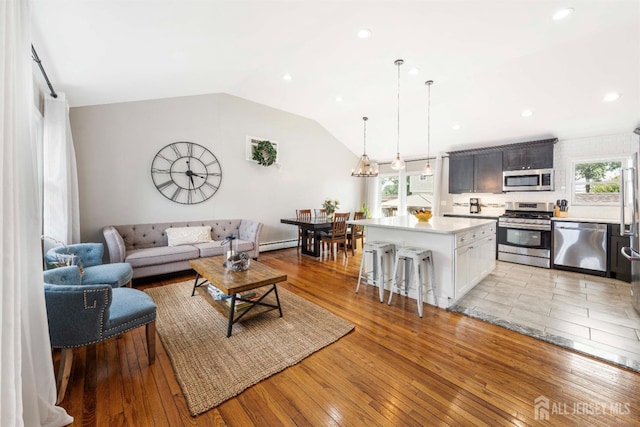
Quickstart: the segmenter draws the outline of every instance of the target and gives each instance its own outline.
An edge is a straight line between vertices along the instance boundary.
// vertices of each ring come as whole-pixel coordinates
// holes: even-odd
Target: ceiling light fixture
[[[423,169],[422,174],[424,176],[433,176],[433,170],[430,164],[430,100],[431,96],[430,93],[431,89],[431,85],[434,83],[432,79],[425,82],[428,88],[428,97],[427,120],[427,161]]]
[[[359,30],[357,34],[358,38],[362,39],[366,39],[370,38],[372,34],[371,31],[371,30],[365,28],[360,30]]]
[[[292,76],[289,74],[287,73],[283,75],[283,80],[288,81],[292,80]]]
[[[621,95],[618,93],[613,92],[605,95],[603,99],[603,102],[611,102],[616,100],[620,98]]]
[[[397,71],[398,77],[397,76],[398,83],[397,100],[398,104],[397,117],[397,153],[396,157],[391,164],[391,168],[395,170],[401,170],[405,168],[405,162],[401,159],[399,150],[400,138],[400,66],[405,62],[401,59],[397,59],[394,63],[397,67]]]
[[[343,100],[344,99],[340,96],[338,96],[335,98],[336,102],[342,102]]]
[[[558,20],[562,20],[564,19],[573,13],[574,9],[572,8],[567,8],[559,10],[558,11],[554,13],[552,19],[558,21]]]
[[[413,67],[409,69],[407,73],[409,75],[415,75],[419,74],[420,70],[420,69],[416,67]]]
[[[374,177],[378,176],[378,168],[376,162],[371,162],[369,158],[366,153],[366,123],[368,119],[367,117],[363,117],[362,119],[364,123],[364,149],[363,154],[358,161],[355,167],[352,171],[351,175],[355,177]]]
[[[527,118],[527,117],[531,117],[533,115],[533,111],[529,109],[527,109],[522,111],[521,116]]]
[[[457,131],[461,129],[461,125],[456,123],[457,124],[453,124],[452,127],[453,130]]]

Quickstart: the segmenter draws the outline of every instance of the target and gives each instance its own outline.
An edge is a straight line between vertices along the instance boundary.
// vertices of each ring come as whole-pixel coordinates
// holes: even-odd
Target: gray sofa
[[[189,260],[226,254],[230,246],[222,244],[228,236],[235,236],[234,249],[247,252],[253,259],[257,260],[259,253],[259,241],[262,223],[244,219],[235,219],[231,220],[213,220],[107,226],[103,228],[103,233],[108,249],[111,262],[129,262],[133,269],[133,278],[138,278],[186,270],[190,269]],[[201,243],[183,244],[176,246],[168,246],[168,238],[165,229],[180,227],[200,227],[211,226],[211,241]]]

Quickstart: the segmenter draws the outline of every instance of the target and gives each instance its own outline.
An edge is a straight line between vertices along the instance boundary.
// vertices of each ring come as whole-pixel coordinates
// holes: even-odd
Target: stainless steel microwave
[[[528,170],[506,171],[503,172],[503,192],[520,191],[554,191],[554,169],[537,169],[535,170]]]

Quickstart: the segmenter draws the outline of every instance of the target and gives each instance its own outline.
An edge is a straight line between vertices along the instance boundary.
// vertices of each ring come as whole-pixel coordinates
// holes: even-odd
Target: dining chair
[[[319,219],[326,219],[327,217],[326,209],[314,209],[314,216]]]
[[[300,210],[296,210],[296,219],[299,221],[311,221],[311,209],[302,209]],[[299,249],[302,243],[303,231],[302,227],[298,226],[298,237],[297,248]],[[304,242],[308,250],[310,244],[312,244],[311,240],[311,236],[312,232],[310,230],[309,235],[307,242]]]
[[[318,233],[323,242],[327,242],[329,244],[331,253],[335,262],[337,258],[337,252],[339,248],[338,244],[342,243],[344,250],[345,258],[348,257],[347,246],[348,248],[347,233],[347,225],[346,221],[350,218],[350,213],[334,213],[331,231],[329,232],[320,232]]]
[[[348,234],[348,240],[351,247],[352,255],[355,255],[356,243],[359,239],[362,245],[364,245],[364,225],[351,225]],[[353,220],[359,220],[366,219],[366,215],[365,212],[354,212]]]

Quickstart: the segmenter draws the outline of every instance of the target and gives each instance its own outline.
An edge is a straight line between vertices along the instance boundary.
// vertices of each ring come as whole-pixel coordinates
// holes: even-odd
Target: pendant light
[[[374,177],[378,176],[378,169],[376,163],[372,163],[366,153],[366,123],[368,119],[367,117],[362,117],[364,125],[364,150],[363,154],[358,161],[355,167],[352,171],[351,175],[355,177]]]
[[[433,170],[430,164],[430,97],[431,85],[434,83],[432,79],[425,82],[428,88],[428,97],[427,120],[427,129],[428,127],[427,136],[427,161],[423,169],[422,174],[424,176],[433,176]]]
[[[396,157],[391,164],[391,168],[395,170],[401,170],[405,168],[405,162],[401,159],[399,150],[400,136],[400,66],[405,62],[401,59],[397,59],[394,63],[397,67],[398,71],[398,86],[397,99],[398,103],[397,126],[397,153]]]

